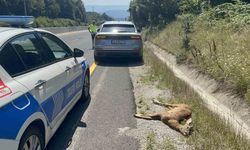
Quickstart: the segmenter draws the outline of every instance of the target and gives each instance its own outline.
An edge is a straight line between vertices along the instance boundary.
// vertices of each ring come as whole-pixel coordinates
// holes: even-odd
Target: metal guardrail
[[[52,27],[40,28],[48,31],[49,31],[55,34],[68,32],[79,31],[83,30],[87,30],[88,27],[86,26],[76,26],[72,27]]]

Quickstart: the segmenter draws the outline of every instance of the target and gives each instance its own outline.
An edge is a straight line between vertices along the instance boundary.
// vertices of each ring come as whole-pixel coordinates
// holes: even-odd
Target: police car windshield
[[[134,25],[128,25],[116,24],[112,24],[110,25],[104,25],[101,31],[102,32],[111,32],[115,33],[130,32],[136,32]]]

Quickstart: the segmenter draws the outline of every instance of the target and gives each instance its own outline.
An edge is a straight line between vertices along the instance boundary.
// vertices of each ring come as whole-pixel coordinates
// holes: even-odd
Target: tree
[[[236,1],[238,0],[210,0],[212,6],[216,6],[224,3],[231,3]]]
[[[164,25],[174,19],[176,14],[179,12],[178,4],[176,0],[132,0],[130,4],[130,9],[129,7],[130,15],[130,19],[133,20],[136,25],[140,28],[144,27],[145,26]]]
[[[45,0],[45,12],[46,16],[48,16],[50,18],[58,18],[61,10],[60,5],[58,4],[56,0]]]
[[[24,15],[24,13],[23,0],[15,0],[11,1],[7,0],[0,0],[0,14],[3,15]]]
[[[83,3],[82,0],[77,0],[76,4],[75,2],[76,8],[75,16],[77,19],[78,20],[85,22],[86,22],[86,11]]]
[[[49,18],[64,18],[76,20],[82,22],[86,22],[86,13],[84,5],[82,1],[83,0],[0,0],[0,15],[25,15],[24,10],[24,1],[26,2],[26,6],[28,15],[31,15],[37,17],[41,16],[45,16]]]
[[[149,23],[149,12],[148,1],[146,0],[132,0],[130,4],[130,9],[129,7],[130,15],[130,20],[134,20],[133,21],[139,28],[141,28],[148,25]]]
[[[45,4],[44,0],[26,0],[27,9],[28,15],[31,14],[35,17],[42,16],[44,16],[45,12]]]
[[[7,15],[9,11],[8,6],[8,4],[6,0],[0,0],[0,15]]]

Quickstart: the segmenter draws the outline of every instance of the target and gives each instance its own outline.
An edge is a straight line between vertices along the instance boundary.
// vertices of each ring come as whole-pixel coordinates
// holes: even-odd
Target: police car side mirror
[[[100,32],[100,28],[99,29],[98,27],[97,32]]]
[[[136,32],[141,33],[141,30],[139,29],[136,30],[138,31]]]
[[[77,48],[75,48],[74,51],[74,57],[83,57],[84,56],[84,52],[81,50]]]

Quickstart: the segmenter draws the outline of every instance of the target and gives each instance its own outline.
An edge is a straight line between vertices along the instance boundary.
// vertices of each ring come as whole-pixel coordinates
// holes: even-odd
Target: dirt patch
[[[185,149],[191,150],[190,146],[186,143],[185,138],[178,132],[170,128],[164,124],[160,121],[146,120],[137,119],[137,129],[126,130],[125,134],[135,137],[139,140],[141,145],[140,150],[149,149],[155,149],[159,150],[170,149],[187,150]],[[140,66],[138,67],[132,67],[129,69],[131,78],[134,88],[134,92],[135,100],[137,107],[137,113],[148,113],[164,111],[164,108],[153,104],[152,101],[154,99],[171,99],[172,96],[170,91],[167,89],[162,89],[156,86],[158,85],[157,80],[155,80],[155,84],[148,84],[148,78],[155,78],[153,77],[149,77],[149,70],[150,70],[148,66]],[[155,141],[152,139],[157,139]]]

